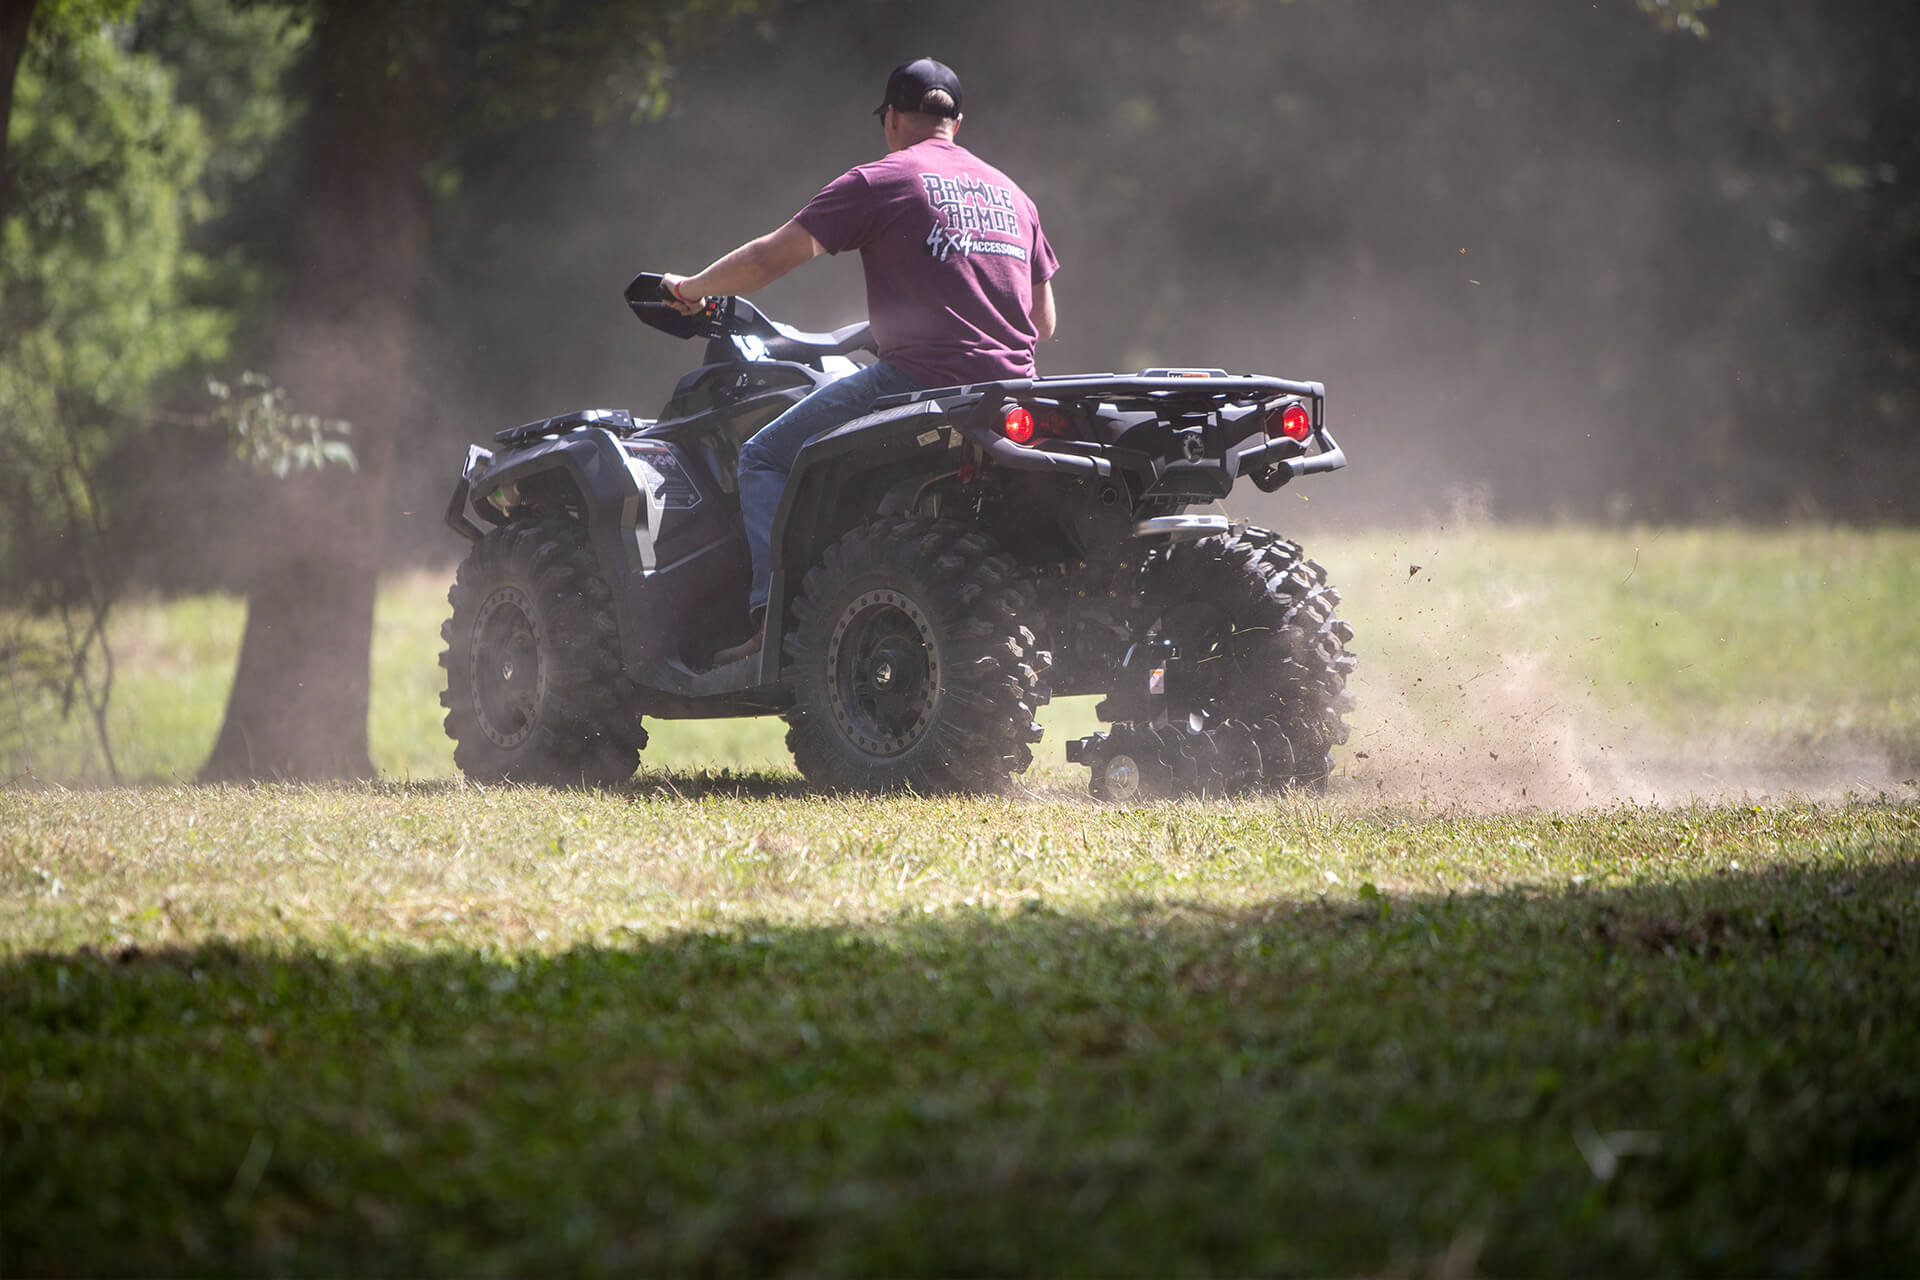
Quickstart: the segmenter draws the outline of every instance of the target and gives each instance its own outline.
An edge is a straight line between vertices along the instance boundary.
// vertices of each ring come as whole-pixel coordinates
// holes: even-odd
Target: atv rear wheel
[[[1040,738],[1033,714],[1045,700],[1042,681],[1050,660],[1034,639],[1035,592],[991,539],[959,522],[916,517],[879,519],[842,537],[807,575],[795,612],[799,623],[783,638],[796,696],[787,741],[801,772],[812,784],[834,790],[992,791],[1032,763],[1031,744]]]
[[[1269,786],[1323,786],[1332,768],[1331,748],[1348,740],[1342,714],[1354,705],[1344,686],[1357,661],[1345,648],[1354,632],[1333,614],[1341,597],[1320,565],[1305,557],[1299,545],[1264,529],[1250,528],[1237,535],[1217,535],[1157,549],[1142,568],[1142,602],[1157,619],[1151,633],[1172,642],[1185,670],[1185,700],[1198,703],[1212,723],[1239,722],[1258,746],[1262,778]]]
[[[511,524],[485,534],[461,566],[448,598],[454,611],[441,630],[448,647],[439,657],[447,673],[445,730],[455,741],[455,761],[466,775],[480,781],[515,781],[556,785],[611,785],[632,776],[647,737],[638,717],[623,710],[621,668],[610,595],[573,521],[548,519]]]

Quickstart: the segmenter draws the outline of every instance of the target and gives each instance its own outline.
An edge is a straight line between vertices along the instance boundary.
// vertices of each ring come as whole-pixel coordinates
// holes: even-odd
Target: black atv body
[[[669,335],[706,341],[704,363],[681,378],[657,419],[609,409],[571,413],[498,433],[493,450],[472,447],[447,510],[448,525],[476,543],[449,598],[447,724],[461,767],[474,777],[605,783],[630,775],[645,737],[641,719],[783,714],[801,771],[827,788],[994,789],[1031,760],[1035,709],[1051,695],[1099,693],[1115,731],[1068,744],[1069,756],[1091,766],[1095,793],[1117,797],[1322,782],[1344,730],[1349,630],[1332,615],[1339,596],[1292,542],[1193,510],[1217,502],[1244,478],[1267,490],[1346,462],[1326,425],[1321,384],[1194,369],[1014,379],[882,399],[870,413],[817,436],[801,450],[775,519],[766,641],[754,657],[715,669],[714,653],[746,636],[749,563],[734,476],[741,444],[793,404],[856,367],[852,356],[875,350],[867,325],[807,334],[770,320],[744,298],[721,298],[689,317],[662,301],[659,276],[638,276],[626,292],[635,315]]]

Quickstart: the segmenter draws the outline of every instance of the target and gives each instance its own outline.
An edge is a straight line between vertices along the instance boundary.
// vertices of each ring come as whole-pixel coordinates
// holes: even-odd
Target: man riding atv
[[[1035,344],[1054,335],[1055,314],[1051,280],[1059,266],[1032,202],[1013,181],[954,142],[963,117],[961,84],[950,67],[923,57],[893,69],[879,109],[889,155],[854,168],[829,183],[798,214],[775,231],[742,245],[692,276],[664,275],[663,282],[681,311],[692,316],[706,308],[708,297],[753,293],[821,253],[860,250],[879,361],[819,389],[752,436],[740,450],[737,474],[742,517],[751,558],[750,637],[714,655],[715,668],[749,659],[762,649],[771,572],[770,540],[778,504],[797,455],[810,438],[869,412],[883,396],[1035,375]]]
[[[782,716],[795,767],[816,788],[851,791],[994,792],[1031,764],[1049,699],[1091,694],[1107,730],[1064,744],[1098,796],[1114,799],[1324,785],[1346,734],[1352,629],[1335,614],[1340,594],[1296,542],[1211,509],[1246,479],[1263,492],[1344,467],[1320,382],[1194,366],[1036,376],[1034,345],[1054,330],[1054,258],[1031,202],[1008,179],[954,144],[961,88],[949,69],[924,58],[894,71],[880,113],[890,152],[837,178],[789,223],[690,277],[639,272],[624,291],[636,319],[698,349],[653,418],[614,408],[579,409],[493,433],[492,447],[469,445],[445,518],[472,545],[449,592],[442,701],[458,767],[476,781],[611,785],[632,776],[648,736],[642,720]],[[862,251],[871,320],[820,333],[778,322],[744,296],[820,252]],[[742,588],[761,616],[743,641]]]

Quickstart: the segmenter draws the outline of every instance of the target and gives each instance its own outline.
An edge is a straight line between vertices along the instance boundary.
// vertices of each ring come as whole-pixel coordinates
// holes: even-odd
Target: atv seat
[[[849,325],[824,334],[802,331],[781,322],[767,320],[776,336],[763,338],[769,356],[774,359],[807,361],[826,356],[846,356],[857,350],[877,351],[870,324],[864,321]]]

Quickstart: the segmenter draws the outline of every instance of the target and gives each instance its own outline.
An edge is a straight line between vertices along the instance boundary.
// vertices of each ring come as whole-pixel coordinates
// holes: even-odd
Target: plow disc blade
[[[1168,723],[1148,724],[1138,722],[1118,724],[1111,731],[1068,742],[1067,760],[1086,765],[1091,769],[1090,790],[1095,797],[1122,804],[1188,795],[1204,798],[1237,794],[1259,788],[1262,777],[1262,753],[1251,726],[1231,720],[1206,730]]]

